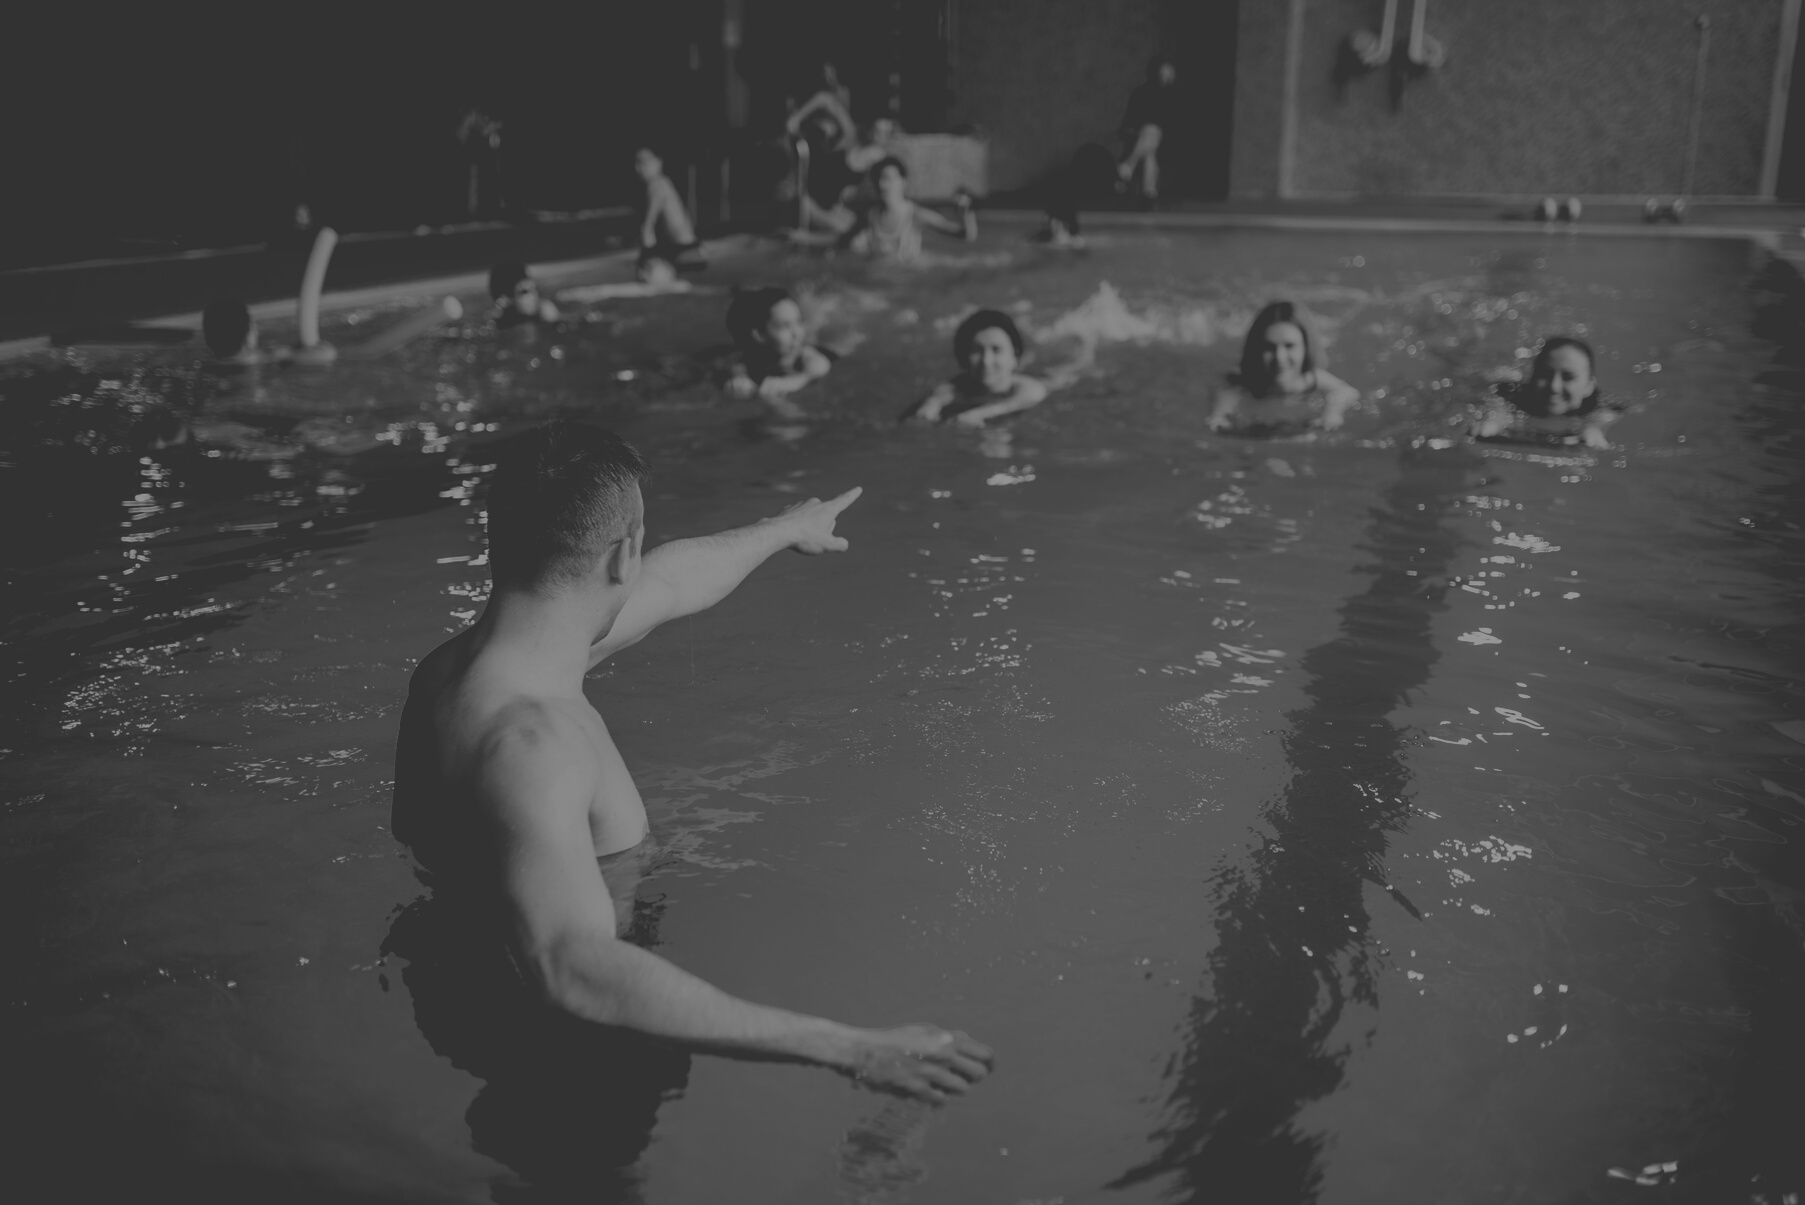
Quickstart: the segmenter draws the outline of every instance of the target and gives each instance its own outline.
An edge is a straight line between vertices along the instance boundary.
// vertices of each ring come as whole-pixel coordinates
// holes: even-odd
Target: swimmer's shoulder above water
[[[899,158],[886,157],[870,169],[869,177],[878,202],[869,207],[845,237],[846,244],[859,253],[904,261],[918,257],[922,249],[922,230],[927,229],[973,241],[977,235],[976,217],[969,197],[962,193],[957,196],[958,218],[949,218],[907,196],[907,169]]]
[[[1049,389],[1044,382],[1018,372],[1026,346],[1016,322],[1000,310],[978,310],[962,322],[954,336],[954,356],[963,371],[940,385],[903,417],[923,422],[953,421],[963,426],[981,427],[990,419],[1030,409],[1045,399]]]
[[[1611,447],[1605,431],[1622,416],[1623,403],[1603,395],[1596,377],[1594,351],[1584,340],[1559,335],[1544,340],[1533,361],[1527,381],[1502,383],[1482,404],[1469,432],[1477,439],[1584,445],[1601,449]]]
[[[1346,412],[1359,401],[1360,392],[1327,371],[1321,346],[1306,310],[1290,301],[1274,301],[1257,313],[1244,341],[1238,370],[1217,393],[1207,420],[1210,429],[1248,434],[1294,434],[1313,429],[1332,430],[1344,425]]]

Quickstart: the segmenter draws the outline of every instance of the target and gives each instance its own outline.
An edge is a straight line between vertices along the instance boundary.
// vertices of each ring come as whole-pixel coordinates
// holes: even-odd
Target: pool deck
[[[1707,199],[1695,200],[1684,223],[1645,223],[1639,197],[1586,198],[1583,221],[1544,223],[1527,217],[1535,198],[1248,201],[1171,204],[1151,210],[1086,210],[1085,229],[1227,229],[1401,233],[1517,234],[1750,240],[1805,279],[1805,205]],[[139,323],[193,328],[203,305],[217,296],[242,296],[260,319],[289,314],[304,249],[251,246],[0,270],[0,360],[42,349],[58,334]],[[324,309],[344,309],[407,294],[481,296],[488,264],[506,257],[525,261],[553,286],[616,275],[629,252],[631,215],[608,210],[579,221],[509,225],[493,223],[421,233],[381,232],[347,234],[335,255]],[[983,222],[1012,229],[1038,226],[1043,216],[1017,196],[984,207]]]

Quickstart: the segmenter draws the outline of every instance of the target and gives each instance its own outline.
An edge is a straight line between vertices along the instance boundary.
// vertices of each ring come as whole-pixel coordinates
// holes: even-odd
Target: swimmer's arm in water
[[[515,959],[526,977],[550,1005],[577,1018],[731,1052],[826,1065],[879,1089],[937,1101],[962,1093],[988,1073],[992,1055],[987,1048],[964,1035],[921,1024],[874,1031],[758,1004],[729,995],[651,952],[618,939],[615,909],[592,842],[588,814],[599,780],[591,730],[580,719],[543,704],[519,705],[484,738],[475,784],[477,799],[498,837],[501,881]]]
[[[1580,439],[1586,446],[1598,449],[1607,449],[1611,446],[1605,430],[1621,417],[1621,412],[1614,408],[1602,408],[1587,418],[1580,432]]]
[[[768,400],[784,397],[827,375],[833,364],[827,356],[813,346],[805,346],[798,355],[798,370],[792,373],[767,377],[755,387],[758,395]]]
[[[1325,407],[1319,423],[1326,430],[1333,430],[1343,425],[1346,412],[1358,403],[1361,395],[1357,389],[1324,370],[1317,370],[1314,375],[1316,388],[1325,396]]]
[[[845,551],[849,542],[834,531],[837,518],[863,491],[857,487],[829,500],[812,499],[792,505],[779,514],[744,527],[708,536],[672,541],[647,552],[632,593],[608,633],[592,645],[588,664],[592,667],[613,653],[638,641],[663,622],[707,609],[731,593],[750,573],[772,555],[789,547],[808,555]]]
[[[1485,400],[1481,413],[1470,429],[1473,436],[1479,438],[1493,438],[1510,429],[1518,420],[1519,412],[1502,397],[1494,396]]]
[[[1218,391],[1212,408],[1206,419],[1206,425],[1212,430],[1223,430],[1231,427],[1241,408],[1242,394],[1238,388],[1227,387]]]
[[[1046,385],[1035,378],[1017,375],[1009,392],[1003,396],[963,411],[953,417],[953,421],[961,426],[980,427],[989,419],[1031,408],[1044,400],[1048,391]]]
[[[937,386],[928,396],[902,415],[905,420],[913,420],[923,422],[939,422],[942,411],[957,398],[957,384],[953,381],[946,381]]]
[[[976,238],[975,216],[969,208],[961,208],[962,217],[958,220],[951,219],[924,205],[912,202],[915,218],[924,227],[971,241]]]

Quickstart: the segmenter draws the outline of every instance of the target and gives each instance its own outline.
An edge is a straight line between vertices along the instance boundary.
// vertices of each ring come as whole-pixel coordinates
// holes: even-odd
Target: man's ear
[[[604,568],[610,585],[620,585],[628,580],[630,570],[637,554],[635,540],[631,534],[612,543],[604,556]]]

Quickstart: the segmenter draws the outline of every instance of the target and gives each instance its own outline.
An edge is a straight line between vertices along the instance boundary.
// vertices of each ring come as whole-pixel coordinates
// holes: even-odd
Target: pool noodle
[[[317,235],[303,276],[298,303],[298,335],[300,348],[312,348],[320,343],[319,322],[320,304],[327,267],[338,240],[337,232],[329,227],[323,227]]]
[[[1427,0],[1414,0],[1410,37],[1408,51],[1409,62],[1422,65],[1425,61],[1424,46],[1424,28],[1426,16]]]
[[[447,295],[436,304],[409,314],[366,341],[345,351],[346,357],[361,359],[373,358],[390,352],[438,327],[448,321],[455,321],[463,316],[463,307],[456,297]]]
[[[1379,40],[1378,54],[1389,58],[1395,39],[1398,0],[1386,0]]]

